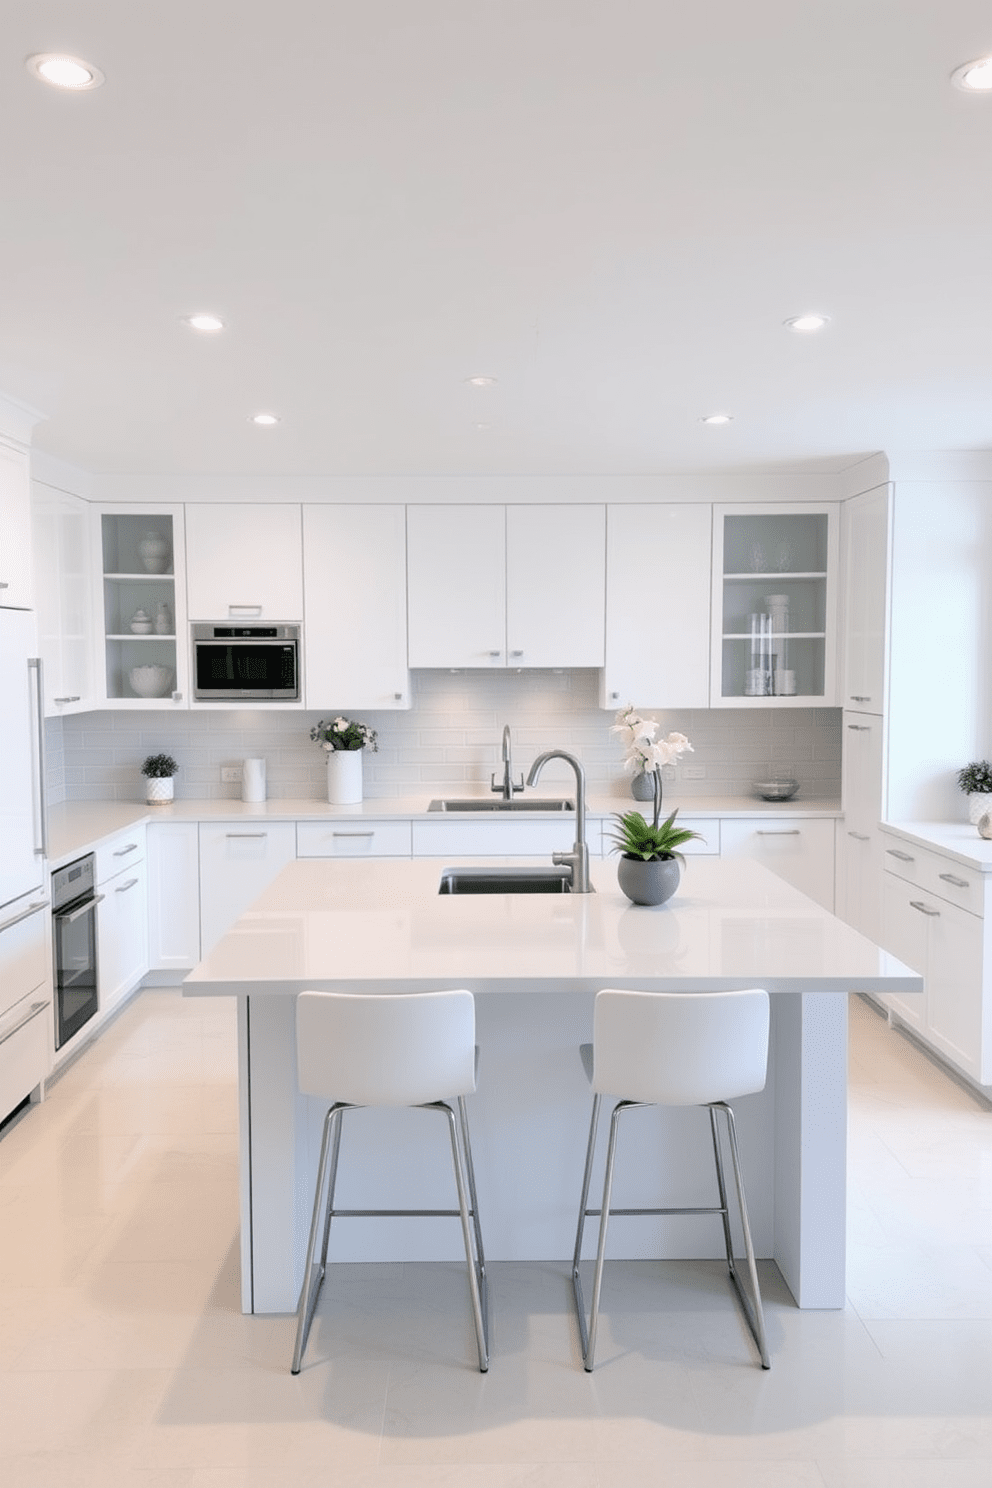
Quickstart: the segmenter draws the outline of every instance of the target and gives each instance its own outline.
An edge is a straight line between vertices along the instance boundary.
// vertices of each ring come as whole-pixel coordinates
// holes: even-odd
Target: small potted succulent
[[[635,905],[658,905],[670,898],[678,888],[684,858],[679,849],[688,841],[701,838],[701,834],[690,829],[676,826],[677,809],[660,823],[657,803],[653,820],[650,824],[639,811],[631,811],[615,815],[617,829],[611,834],[615,845],[614,850],[621,853],[618,869],[618,882],[622,891]]]
[[[309,731],[311,740],[320,744],[327,753],[327,799],[331,805],[360,804],[363,796],[362,767],[362,753],[367,748],[374,752],[378,749],[377,731],[363,723],[340,716],[328,722],[321,720]]]
[[[174,798],[174,777],[178,771],[178,764],[171,755],[164,753],[147,756],[141,767],[141,774],[146,777],[146,803],[151,804],[160,804],[171,803]]]
[[[957,779],[960,789],[968,796],[969,821],[975,826],[984,814],[992,808],[992,764],[985,760],[970,763],[959,771]]]

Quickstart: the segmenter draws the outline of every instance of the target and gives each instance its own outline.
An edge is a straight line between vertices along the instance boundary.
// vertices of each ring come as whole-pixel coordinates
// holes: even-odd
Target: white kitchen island
[[[385,991],[467,987],[476,993],[480,1088],[469,1104],[486,1252],[494,1260],[564,1260],[571,1256],[590,1101],[576,1046],[591,1036],[593,995],[603,985],[677,991],[764,986],[772,995],[772,1044],[767,1090],[736,1104],[757,1254],[774,1258],[800,1307],[844,1306],[847,1044],[847,993],[922,990],[921,978],[753,861],[690,859],[678,895],[659,909],[634,908],[617,889],[615,862],[592,864],[593,895],[439,895],[439,880],[449,860],[293,861],[184,983],[185,994],[238,997],[240,1042],[242,1299],[245,1312],[290,1312],[297,1302],[324,1106],[298,1093],[295,1070],[295,995],[304,988]],[[431,1114],[368,1110],[346,1119],[337,1196],[341,1208],[452,1207],[452,1185],[444,1134]],[[708,1124],[691,1111],[644,1111],[633,1117],[617,1178],[617,1203],[668,1203],[673,1174],[682,1203],[712,1203]],[[461,1233],[454,1222],[346,1219],[333,1226],[330,1255],[335,1260],[458,1259]],[[610,1253],[629,1256],[717,1256],[723,1253],[719,1224],[686,1218],[615,1223]]]

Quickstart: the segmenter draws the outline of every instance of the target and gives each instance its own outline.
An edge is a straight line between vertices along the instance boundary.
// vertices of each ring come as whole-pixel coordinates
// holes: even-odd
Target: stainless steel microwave
[[[271,701],[297,701],[300,696],[300,627],[296,625],[242,625],[196,623],[192,627],[192,664],[193,696],[196,701],[236,702],[248,705]]]

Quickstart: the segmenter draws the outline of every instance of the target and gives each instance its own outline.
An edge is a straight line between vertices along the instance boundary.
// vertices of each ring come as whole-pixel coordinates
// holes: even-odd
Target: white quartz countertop
[[[920,991],[921,978],[753,860],[689,859],[677,896],[659,908],[633,907],[618,890],[614,862],[592,863],[593,894],[440,895],[437,888],[444,865],[436,860],[311,860],[291,862],[185,981],[187,995],[294,994],[304,988],[355,988],[376,991],[467,986],[475,991],[594,990],[604,986],[631,986],[654,990],[697,990],[764,986],[771,992]]]
[[[178,800],[168,806],[102,801],[70,802],[52,807],[49,814],[50,864],[55,867],[94,848],[101,841],[142,822],[203,822],[236,820],[305,821],[401,819],[427,818],[432,821],[499,820],[561,820],[562,813],[517,812],[502,814],[482,810],[477,818],[473,813],[436,813],[429,810],[431,799],[454,797],[464,799],[476,793],[461,787],[439,787],[427,794],[367,799],[355,806],[332,806],[320,799],[276,799],[252,805],[239,800]],[[785,803],[768,803],[756,798],[732,796],[678,798],[673,795],[662,803],[667,815],[678,806],[681,816],[696,818],[740,818],[756,816],[783,818],[838,817],[841,811],[837,800],[798,799]],[[630,808],[650,812],[650,803],[638,803],[629,796],[593,795],[587,800],[587,816],[593,821]],[[566,785],[537,793],[544,797],[559,796],[573,798]],[[480,804],[493,797],[479,793]]]
[[[963,865],[984,873],[992,872],[992,841],[984,839],[979,835],[977,827],[966,822],[943,823],[937,822],[895,822],[882,825],[881,830],[904,841],[945,854]]]

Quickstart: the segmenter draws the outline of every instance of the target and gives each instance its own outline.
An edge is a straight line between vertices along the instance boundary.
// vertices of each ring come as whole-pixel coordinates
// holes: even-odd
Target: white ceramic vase
[[[969,819],[970,824],[977,825],[983,815],[992,808],[992,793],[984,792],[972,792],[967,795]]]
[[[174,799],[174,777],[146,777],[146,803],[151,804],[164,804],[171,803]]]
[[[363,796],[362,763],[363,750],[331,750],[327,751],[327,798],[330,805],[347,805],[361,803]]]
[[[151,573],[165,573],[169,560],[169,544],[166,538],[156,531],[148,531],[141,539],[138,544],[138,554],[145,571]]]

